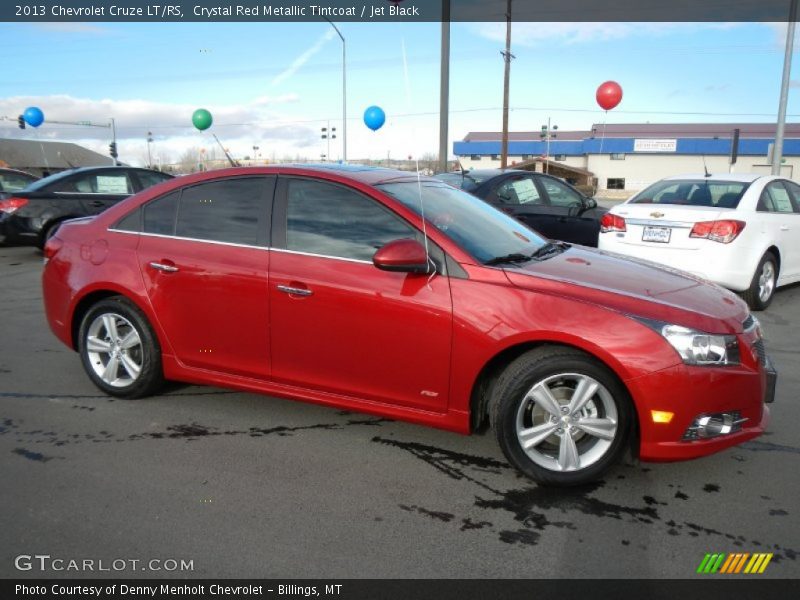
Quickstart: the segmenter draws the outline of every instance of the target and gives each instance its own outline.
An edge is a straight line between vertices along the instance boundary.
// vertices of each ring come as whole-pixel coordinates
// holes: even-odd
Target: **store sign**
[[[677,144],[677,139],[634,139],[634,152],[676,152]]]

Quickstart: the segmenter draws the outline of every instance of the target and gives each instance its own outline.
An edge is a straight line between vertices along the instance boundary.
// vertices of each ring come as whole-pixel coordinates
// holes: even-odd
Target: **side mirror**
[[[598,205],[596,199],[592,198],[586,198],[584,203],[586,209],[593,209],[597,207]]]
[[[399,239],[386,244],[376,251],[372,259],[374,265],[379,269],[386,271],[427,274],[433,272],[433,265],[429,260],[424,247],[417,241],[413,239]]]

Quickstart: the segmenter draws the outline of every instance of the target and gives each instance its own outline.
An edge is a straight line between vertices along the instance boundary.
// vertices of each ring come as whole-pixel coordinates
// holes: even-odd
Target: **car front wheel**
[[[525,353],[508,366],[494,385],[492,403],[492,421],[498,441],[507,459],[518,469],[541,484],[562,486],[579,485],[596,480],[619,458],[624,449],[630,426],[632,409],[628,394],[622,385],[604,365],[584,353],[574,349],[554,346],[545,346]]]
[[[85,370],[96,386],[110,395],[130,399],[143,397],[155,393],[163,383],[160,346],[144,314],[128,300],[122,297],[113,297],[98,302],[84,315],[79,332],[79,351]]]

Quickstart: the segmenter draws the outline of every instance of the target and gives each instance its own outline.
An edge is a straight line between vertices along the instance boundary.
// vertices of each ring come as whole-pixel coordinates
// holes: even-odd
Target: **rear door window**
[[[537,186],[531,177],[520,177],[503,182],[497,189],[495,195],[499,204],[524,205],[522,204],[538,205],[543,204],[543,200]]]
[[[758,210],[764,212],[787,213],[794,213],[794,208],[792,200],[788,191],[781,181],[773,181],[767,185],[762,193],[758,206]]]

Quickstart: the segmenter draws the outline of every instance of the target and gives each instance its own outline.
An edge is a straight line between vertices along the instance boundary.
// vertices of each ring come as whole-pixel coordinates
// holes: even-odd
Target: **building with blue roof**
[[[579,185],[588,185],[609,196],[627,196],[664,177],[688,173],[703,172],[704,168],[713,173],[730,172],[768,174],[771,169],[771,154],[775,136],[776,124],[751,123],[688,124],[595,124],[587,131],[569,131],[551,130],[549,139],[544,131],[509,132],[509,167],[551,172]],[[453,152],[464,169],[496,168],[500,166],[501,136],[500,132],[471,132],[464,139],[453,144]],[[800,124],[786,124],[781,174],[794,179],[800,178]],[[730,164],[734,132],[739,129],[738,155],[735,164]]]

